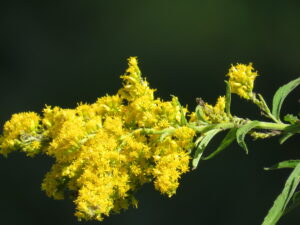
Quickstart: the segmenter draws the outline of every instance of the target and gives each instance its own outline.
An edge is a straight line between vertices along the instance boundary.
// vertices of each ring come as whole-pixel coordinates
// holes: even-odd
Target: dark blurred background
[[[278,87],[299,76],[300,72],[300,1],[258,1],[239,0],[217,1],[213,0],[165,1],[104,1],[100,0],[70,1],[11,1],[0,2],[0,74],[1,78],[0,99],[0,122],[1,128],[14,112],[33,111],[40,112],[44,105],[58,105],[62,107],[75,107],[78,101],[91,103],[101,96],[114,93],[122,86],[119,76],[126,69],[128,56],[138,56],[141,69],[153,88],[157,89],[156,95],[168,100],[171,94],[178,96],[182,104],[188,104],[191,111],[196,106],[195,97],[201,97],[213,104],[218,96],[225,93],[224,79],[230,64],[238,62],[245,63],[252,62],[259,73],[254,90],[263,94],[270,104],[273,95]],[[78,222],[73,215],[75,205],[70,201],[56,201],[49,198],[40,190],[40,183],[54,161],[44,156],[30,158],[18,153],[13,154],[8,158],[0,157],[0,225],[44,225],[93,224],[114,225],[118,224],[139,225],[174,225],[178,224],[229,225],[257,225],[261,223],[276,197],[280,192],[290,171],[264,171],[263,167],[271,165],[281,160],[299,158],[299,136],[290,139],[280,147],[277,138],[253,142],[247,138],[250,152],[247,156],[236,144],[213,160],[201,162],[198,169],[187,174],[182,179],[177,194],[170,199],[153,190],[153,185],[147,185],[138,193],[139,209],[131,209],[118,215],[113,215],[101,222]],[[256,107],[234,96],[232,112],[253,119],[261,118]],[[299,111],[299,88],[289,96],[284,105],[283,113]],[[299,208],[281,220],[278,224],[293,225],[300,224]],[[217,141],[213,141],[207,151],[212,151],[217,145]]]

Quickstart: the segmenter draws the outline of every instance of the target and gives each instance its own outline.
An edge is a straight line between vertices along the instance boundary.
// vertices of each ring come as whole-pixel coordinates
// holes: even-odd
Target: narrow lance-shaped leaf
[[[292,133],[287,133],[283,134],[283,136],[279,139],[279,143],[282,144],[287,140],[295,134]]]
[[[296,79],[279,88],[276,92],[273,98],[272,113],[275,118],[279,120],[280,120],[280,111],[283,103],[288,94],[296,88],[300,83],[300,77]]]
[[[290,122],[288,123],[294,124],[298,121],[300,121],[298,117],[294,115],[290,114],[288,114],[284,116],[284,121],[286,122]]]
[[[290,203],[289,207],[286,208],[283,214],[283,216],[285,215],[294,209],[300,206],[300,191],[296,192],[295,192],[293,196],[291,204]]]
[[[248,123],[239,128],[238,129],[236,133],[237,142],[246,152],[247,155],[248,153],[248,149],[246,144],[244,140],[247,133],[256,127],[259,123],[259,121],[252,121]]]
[[[260,107],[262,111],[263,115],[271,119],[277,123],[278,122],[280,122],[280,120],[279,120],[273,116],[266,102],[261,94],[258,94],[258,95],[260,102]]]
[[[206,147],[211,140],[215,135],[221,131],[221,129],[214,129],[207,132],[208,133],[203,134],[204,136],[200,142],[197,146],[194,156],[194,157],[192,161],[192,168],[193,170],[197,168],[199,161],[200,160],[203,153]]]
[[[283,161],[276,164],[270,167],[266,168],[263,169],[267,170],[272,170],[286,168],[295,168],[298,164],[299,162],[300,164],[300,160],[285,160],[287,161]]]
[[[298,133],[300,133],[300,122],[297,121],[296,123],[291,125],[287,127],[283,130],[283,134],[279,141],[280,144],[283,144],[284,142],[295,134]]]
[[[225,111],[230,117],[231,113],[230,111],[231,103],[231,89],[229,84],[228,81],[225,81],[226,85],[226,92],[225,107]]]
[[[293,133],[300,133],[300,122],[296,122],[296,123],[291,125],[287,127],[283,130],[284,132]]]
[[[228,147],[236,138],[236,134],[237,128],[233,128],[231,129],[230,129],[228,133],[226,135],[217,149],[212,153],[208,156],[203,158],[203,160],[207,160],[212,158]]]
[[[172,97],[175,98],[177,104],[180,108],[181,118],[180,116],[180,121],[181,125],[185,125],[187,124],[187,120],[185,116],[184,109],[184,107],[182,107],[177,97],[175,96]]]
[[[299,163],[290,175],[286,182],[283,190],[279,196],[277,198],[274,203],[272,207],[269,211],[262,224],[263,225],[275,225],[283,214],[296,189],[299,183],[300,179],[300,163]]]
[[[162,142],[165,138],[173,133],[174,133],[175,129],[173,128],[168,128],[170,129],[165,129],[164,132],[163,132],[158,140],[160,142]]]
[[[205,118],[204,112],[203,111],[203,107],[201,105],[197,105],[196,110],[195,108],[196,115],[198,120],[205,122],[207,122]]]

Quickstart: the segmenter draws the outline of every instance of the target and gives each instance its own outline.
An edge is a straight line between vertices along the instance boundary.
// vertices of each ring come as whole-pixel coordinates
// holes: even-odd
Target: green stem
[[[193,129],[198,133],[204,133],[210,130],[215,129],[220,129],[224,130],[234,128],[232,127],[236,127],[238,128],[242,125],[239,125],[233,122],[227,122],[229,123],[212,124],[205,126],[196,126],[190,125],[189,127]],[[255,128],[259,129],[272,130],[279,130],[279,131],[283,130],[290,125],[286,124],[280,123],[267,122],[259,121],[259,122]]]
[[[281,123],[263,122],[259,122],[257,126],[256,127],[256,128],[261,129],[279,130],[283,130],[290,125]]]
[[[210,124],[206,126],[188,126],[193,129],[197,132],[200,133],[204,133],[210,130],[215,129],[220,129],[224,130],[232,128],[236,126],[233,122],[228,122],[228,123],[212,124]]]
[[[255,105],[256,104],[262,111],[263,112],[264,112],[266,117],[270,118],[272,120],[276,123],[281,123],[281,121],[275,118],[272,114],[266,102],[261,94],[258,94],[259,99],[256,98],[256,95],[252,95],[252,98],[251,99]]]

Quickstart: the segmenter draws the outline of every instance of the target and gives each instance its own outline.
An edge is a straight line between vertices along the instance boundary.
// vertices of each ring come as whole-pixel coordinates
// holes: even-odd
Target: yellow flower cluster
[[[224,96],[220,96],[217,101],[216,105],[214,106],[211,105],[207,103],[204,104],[203,109],[203,115],[204,119],[210,123],[214,123],[215,124],[224,122],[228,122],[230,118],[229,117],[225,111],[225,98]]]
[[[29,156],[33,156],[38,153],[41,146],[40,122],[40,117],[36,113],[32,112],[26,113],[21,113],[13,115],[10,121],[6,122],[3,129],[3,135],[0,139],[1,147],[1,154],[6,155],[11,152],[16,150],[20,150],[24,152]]]
[[[227,76],[229,76],[229,84],[231,88],[231,92],[237,94],[241,97],[246,99],[250,99],[251,98],[253,94],[252,92],[254,84],[254,80],[259,75],[254,70],[251,63],[247,65],[243,64],[238,64],[235,66],[232,65]]]
[[[156,179],[154,183],[156,189],[160,190],[162,193],[166,193],[170,197],[175,193],[178,186],[179,185],[178,180],[180,178],[181,174],[187,172],[189,169],[188,165],[190,157],[189,156],[189,150],[194,146],[191,142],[191,137],[195,136],[194,130],[186,127],[182,127],[174,130],[172,135],[167,137],[162,141],[155,146],[155,150],[154,159],[156,163],[153,173]]]
[[[196,112],[193,112],[190,114],[190,118],[189,122],[193,123],[202,122],[213,124],[221,123],[230,121],[231,117],[231,116],[226,113],[225,110],[226,100],[224,96],[220,96],[217,101],[217,103],[213,106],[205,102],[200,98],[197,98],[198,105],[196,109]]]
[[[123,77],[123,86],[116,95],[102,97],[92,104],[80,104],[74,109],[66,109],[46,106],[41,117],[32,112],[15,114],[4,126],[4,133],[0,140],[0,153],[4,155],[16,150],[25,151],[30,157],[41,152],[55,158],[55,163],[45,177],[41,187],[47,195],[56,199],[71,198],[76,205],[76,216],[80,219],[90,219],[101,220],[112,212],[118,212],[131,206],[137,206],[137,200],[133,197],[136,190],[144,184],[153,181],[155,188],[164,194],[171,196],[176,192],[180,176],[188,171],[189,158],[189,152],[193,145],[194,130],[186,126],[182,120],[188,110],[179,104],[177,98],[173,97],[171,101],[164,101],[154,97],[154,90],[150,88],[146,80],[142,78],[136,59],[132,56],[129,60],[129,67]],[[217,103],[213,110],[222,109],[221,103]]]

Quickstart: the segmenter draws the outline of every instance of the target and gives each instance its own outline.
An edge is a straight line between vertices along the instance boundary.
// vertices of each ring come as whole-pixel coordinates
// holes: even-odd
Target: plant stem
[[[198,133],[204,133],[210,130],[215,129],[220,129],[224,130],[234,128],[232,127],[236,127],[238,128],[242,125],[239,125],[233,122],[227,122],[229,123],[211,124],[210,124],[206,126],[188,126],[193,129]],[[267,122],[259,121],[259,122],[255,128],[259,129],[272,130],[283,130],[290,125],[286,124],[280,123]]]
[[[232,122],[227,122],[229,123],[212,124],[210,124],[206,126],[188,126],[193,129],[198,133],[204,133],[210,130],[215,129],[222,129],[224,130],[232,128],[236,126],[236,124]]]
[[[279,130],[283,130],[290,125],[281,123],[263,122],[259,122],[259,123],[256,127],[256,128],[263,129]]]

